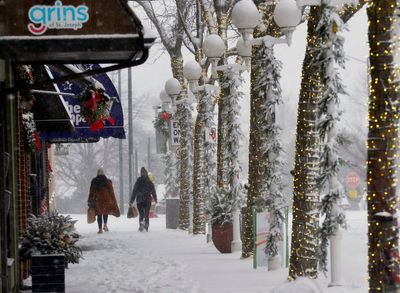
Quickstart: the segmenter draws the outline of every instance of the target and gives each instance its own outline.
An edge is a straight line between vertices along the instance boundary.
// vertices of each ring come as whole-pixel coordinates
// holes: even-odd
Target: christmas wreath
[[[164,135],[168,137],[170,136],[170,122],[172,115],[172,114],[166,111],[163,111],[159,113],[155,121],[154,122],[154,126],[156,130],[160,132]]]
[[[103,89],[97,88],[93,86],[87,86],[81,94],[77,97],[80,103],[81,107],[81,114],[89,124],[92,131],[96,131],[103,128],[107,120],[111,125],[115,125],[115,121],[110,115],[110,111],[112,102],[109,96],[105,93]]]
[[[28,112],[23,114],[22,115],[24,130],[25,144],[28,151],[30,153],[36,152],[39,153],[41,148],[41,144],[40,140],[39,135],[36,129],[36,125],[34,121],[33,113],[32,112]]]

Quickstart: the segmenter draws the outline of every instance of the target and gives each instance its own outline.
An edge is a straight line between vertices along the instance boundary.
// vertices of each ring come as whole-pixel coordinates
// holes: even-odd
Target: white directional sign
[[[179,124],[177,120],[171,120],[171,146],[178,146],[181,144],[179,143],[180,131]]]

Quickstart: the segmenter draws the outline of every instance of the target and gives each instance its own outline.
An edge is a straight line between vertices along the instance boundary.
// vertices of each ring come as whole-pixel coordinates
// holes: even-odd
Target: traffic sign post
[[[357,172],[353,171],[351,171],[347,174],[346,179],[346,183],[348,188],[354,189],[358,188],[358,187],[360,183],[360,177]]]

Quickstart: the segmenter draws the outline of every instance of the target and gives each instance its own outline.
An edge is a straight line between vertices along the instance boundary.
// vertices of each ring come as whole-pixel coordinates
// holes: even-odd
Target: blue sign
[[[104,73],[91,76],[92,81],[103,88],[105,92],[111,99],[112,103],[110,112],[110,116],[114,119],[115,124],[113,125],[107,121],[104,126],[104,128],[94,131],[90,129],[90,126],[81,115],[81,107],[79,101],[76,97],[68,95],[62,95],[68,109],[71,114],[75,131],[71,132],[47,132],[41,133],[41,136],[44,140],[55,143],[91,142],[98,141],[100,137],[105,138],[113,137],[116,138],[125,139],[125,136],[122,107],[118,93],[108,75]],[[61,93],[71,93],[77,96],[84,90],[84,86],[72,80],[56,84]],[[79,69],[83,71],[100,68],[99,64],[84,64]],[[61,76],[62,75],[51,67],[51,73],[54,78]]]

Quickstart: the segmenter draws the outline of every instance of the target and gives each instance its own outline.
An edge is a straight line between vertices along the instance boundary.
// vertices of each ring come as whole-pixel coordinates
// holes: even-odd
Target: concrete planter
[[[179,198],[167,198],[166,201],[166,228],[169,229],[177,229],[179,224]]]
[[[231,246],[233,238],[233,227],[232,223],[228,223],[222,224],[216,223],[212,225],[212,239],[215,246],[219,252],[224,253],[232,253]]]
[[[53,254],[51,255],[32,255],[32,266],[31,270],[32,280],[32,292],[39,292],[43,293],[48,292],[58,292],[65,293],[65,256],[62,254]]]

